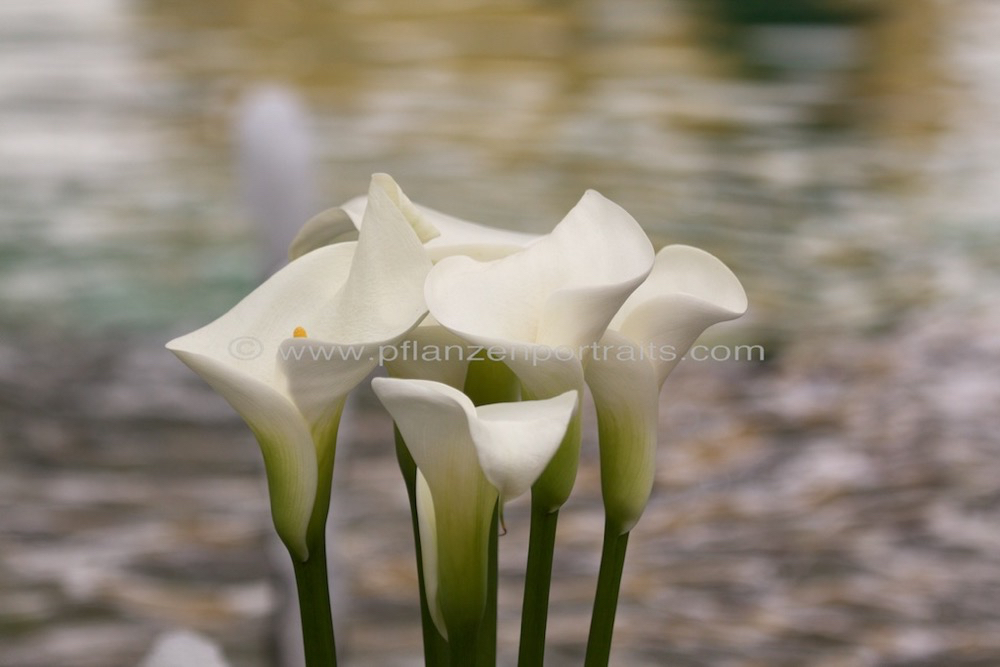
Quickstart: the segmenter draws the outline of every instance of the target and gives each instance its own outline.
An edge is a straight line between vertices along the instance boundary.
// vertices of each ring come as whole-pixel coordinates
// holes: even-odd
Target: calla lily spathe
[[[468,363],[467,343],[439,325],[430,315],[404,338],[395,352],[384,356],[385,365],[393,377],[428,379],[443,382],[457,388],[462,388]],[[374,174],[373,180],[395,204],[417,234],[430,260],[442,253],[442,233],[431,221],[443,221],[449,237],[443,240],[447,251],[472,250],[467,244],[474,238],[482,247],[477,252],[487,254],[512,252],[512,239],[523,244],[538,237],[531,235],[510,233],[459,220],[412,203],[395,181],[388,174]],[[340,206],[326,210],[309,220],[301,229],[289,248],[289,255],[292,259],[322,247],[357,239],[368,208],[368,197],[357,197]],[[447,353],[447,358],[428,355],[433,352]],[[456,352],[456,347],[462,347],[463,353]]]
[[[373,178],[391,196],[424,243],[429,257],[433,262],[452,255],[464,255],[483,260],[499,258],[517,251],[541,238],[539,235],[495,228],[463,220],[411,202],[394,180],[387,174],[376,174]],[[327,210],[307,222],[293,241],[289,251],[290,257],[294,258],[323,245],[353,240],[364,223],[369,198],[363,196],[354,198],[338,207]]]
[[[551,233],[512,255],[486,263],[458,255],[440,260],[427,276],[426,291],[427,308],[440,324],[462,338],[497,352],[521,381],[527,397],[544,398],[583,388],[582,349],[597,342],[626,299],[645,279],[653,265],[653,247],[637,222],[622,208],[594,191],[588,191]],[[550,512],[559,508],[569,496],[576,476],[580,442],[578,410],[561,449],[533,489],[533,502],[542,503]]]
[[[278,533],[294,557],[304,562],[309,556],[309,534],[321,531],[328,503],[337,428],[346,395],[376,366],[378,346],[391,345],[419,322],[426,312],[422,284],[431,265],[413,228],[393,198],[376,178],[372,181],[364,226],[358,241],[325,246],[292,261],[219,319],[204,327],[168,343],[167,347],[219,392],[247,422],[259,441],[264,457],[274,522]]]
[[[417,502],[428,604],[439,631],[446,637],[471,636],[480,621],[486,601],[489,533],[494,507],[526,492],[554,455],[564,435],[578,399],[574,390],[550,399],[476,406],[461,392],[445,384],[423,380],[375,378],[371,386],[395,421],[419,470],[417,485]]]
[[[451,255],[464,255],[485,261],[509,255],[543,238],[539,235],[493,228],[459,219],[412,202],[388,174],[377,174],[372,177],[392,199],[421,239],[429,259],[436,261]],[[463,387],[473,351],[472,345],[439,324],[432,316],[428,315],[398,346],[396,353],[386,357],[385,364],[391,376],[403,378],[419,378],[443,382],[457,388]],[[320,247],[353,240],[362,226],[368,203],[366,197],[357,197],[340,206],[322,212],[306,223],[290,246],[289,256],[294,258]]]
[[[705,251],[685,245],[670,245],[657,254],[652,272],[643,284],[624,303],[586,365],[586,379],[593,395],[598,417],[600,447],[602,490],[608,520],[621,534],[630,531],[647,504],[653,485],[657,439],[659,393],[666,378],[703,332],[711,325],[740,317],[747,310],[747,296],[737,277],[719,260]]]

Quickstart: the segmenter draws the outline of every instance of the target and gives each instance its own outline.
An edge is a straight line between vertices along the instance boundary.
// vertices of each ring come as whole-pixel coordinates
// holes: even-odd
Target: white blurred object
[[[165,633],[158,638],[153,648],[141,663],[139,667],[229,667],[220,648],[214,643],[199,634],[190,631],[182,630]]]
[[[247,214],[257,228],[265,268],[271,273],[286,263],[288,246],[301,226],[315,213],[315,181],[309,115],[299,97],[290,89],[278,84],[268,84],[250,88],[237,107],[234,139],[238,149],[238,167],[241,195]]]

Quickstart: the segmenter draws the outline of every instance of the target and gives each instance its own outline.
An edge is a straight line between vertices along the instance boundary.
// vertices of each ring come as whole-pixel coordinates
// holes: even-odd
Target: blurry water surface
[[[244,91],[263,82],[278,82],[300,93],[312,115],[322,202],[331,206],[364,191],[372,171],[391,172],[413,199],[464,217],[519,229],[548,230],[589,186],[631,211],[657,241],[702,244],[732,265],[749,286],[756,332],[780,340],[812,328],[858,331],[891,325],[901,311],[939,299],[966,298],[995,282],[998,241],[992,229],[1000,211],[1000,135],[993,130],[1000,108],[1000,5],[989,0],[944,3],[925,0],[810,2],[627,0],[485,2],[374,0],[272,3],[261,0],[7,0],[0,13],[0,326],[74,331],[181,329],[221,313],[259,281],[260,271],[251,225],[238,205],[232,142],[233,107]]]
[[[630,547],[614,660],[629,665],[983,666],[1000,664],[997,413],[1000,180],[1000,3],[996,0],[578,0],[3,0],[0,4],[0,453],[0,664],[20,667],[135,665],[162,629],[190,626],[220,641],[236,666],[268,666],[281,590],[271,582],[264,548],[271,531],[258,453],[246,428],[221,399],[161,347],[164,339],[217,317],[257,284],[265,271],[261,236],[240,203],[234,134],[240,101],[263,85],[279,85],[308,110],[314,162],[319,206],[332,206],[365,191],[371,172],[391,172],[414,200],[459,216],[518,229],[546,231],[591,187],[624,205],[660,244],[679,241],[704,246],[732,265],[748,289],[752,311],[723,334],[765,344],[777,364],[683,365],[665,392],[657,493]],[[343,530],[335,544],[354,606],[340,636],[361,665],[400,665],[420,651],[408,517],[384,413],[359,407],[344,423],[334,502]],[[587,443],[574,503],[563,512],[549,635],[552,664],[579,664],[601,537],[595,442]],[[501,660],[514,649],[518,600],[501,596]],[[500,574],[515,584],[523,565],[515,547]],[[507,543],[527,540],[513,507]]]

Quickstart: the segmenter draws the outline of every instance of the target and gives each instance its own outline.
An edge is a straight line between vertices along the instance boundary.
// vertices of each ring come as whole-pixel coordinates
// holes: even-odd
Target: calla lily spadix
[[[583,387],[582,349],[597,342],[626,299],[642,282],[652,268],[654,254],[652,246],[638,223],[622,208],[594,191],[588,191],[551,233],[514,254],[487,263],[459,255],[441,259],[428,275],[425,292],[428,308],[439,323],[462,338],[495,351],[519,378],[528,397],[543,398]],[[575,480],[580,442],[577,412],[566,440],[551,464],[533,488],[533,501],[543,504],[549,512],[558,509],[568,497]]]
[[[433,261],[452,255],[464,255],[483,260],[495,259],[515,252],[539,239],[539,235],[495,228],[463,220],[411,202],[391,177],[385,174],[376,174],[374,177],[397,204],[424,243],[429,257]],[[292,243],[289,253],[292,258],[324,245],[352,240],[364,224],[368,198],[363,196],[354,198],[338,207],[323,212],[307,222]]]
[[[719,260],[707,252],[686,245],[670,245],[657,253],[653,269],[648,278],[624,303],[586,365],[586,379],[593,395],[598,416],[602,488],[608,523],[622,533],[630,531],[647,504],[653,485],[657,439],[659,393],[666,378],[703,332],[711,325],[740,317],[747,309],[746,293],[736,276]]]
[[[391,344],[416,325],[426,313],[422,285],[431,265],[413,228],[392,197],[377,179],[373,179],[363,226],[358,241],[325,246],[305,254],[285,266],[222,317],[204,327],[170,342],[166,346],[221,394],[246,421],[258,439],[264,457],[274,523],[279,535],[295,558],[305,562],[309,557],[311,535],[322,534],[328,503],[337,427],[346,395],[376,366],[378,346]]]
[[[424,572],[430,610],[439,631],[451,640],[474,635],[486,604],[489,533],[494,507],[526,492],[553,456],[563,438],[578,399],[574,390],[550,399],[476,406],[461,392],[445,384],[423,380],[375,378],[371,386],[394,419],[419,470],[417,498]]]

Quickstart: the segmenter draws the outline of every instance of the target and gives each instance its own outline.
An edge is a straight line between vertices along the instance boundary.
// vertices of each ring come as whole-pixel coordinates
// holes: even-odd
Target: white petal
[[[334,420],[340,411],[336,398],[345,395],[379,363],[381,348],[391,346],[424,317],[423,282],[430,265],[419,241],[401,207],[409,205],[402,193],[391,191],[394,183],[376,175],[372,181],[365,215],[366,221],[360,234],[347,277],[329,307],[319,304],[326,312],[315,330],[306,327],[307,339],[285,340],[280,351],[282,366],[288,379],[288,391],[310,423],[321,426]]]
[[[378,187],[393,202],[413,229],[421,243],[426,243],[440,236],[440,232],[433,223],[422,214],[409,199],[392,177],[387,174],[379,173],[372,176],[372,187]],[[369,194],[369,205],[371,205],[371,194]]]
[[[428,275],[425,292],[429,310],[440,323],[464,338],[477,342],[506,341],[576,347],[595,342],[630,293],[643,281],[652,266],[653,250],[641,228],[627,212],[594,191],[588,191],[552,233],[513,255],[486,264],[463,257],[451,257],[441,260]]]
[[[429,273],[425,285],[425,297],[430,313],[437,321],[463,338],[486,345],[508,341],[535,343],[538,326],[545,295],[543,285],[534,283],[534,276],[527,271],[530,260],[538,256],[537,250],[544,247],[540,242],[530,248],[500,260],[480,262],[464,256],[448,257],[437,263]],[[527,261],[524,256],[528,252],[534,253]]]
[[[584,386],[584,376],[581,361],[570,348],[554,348],[544,345],[512,343],[506,347],[509,353],[504,362],[515,374],[521,382],[522,398],[528,400],[551,398],[575,390],[581,393]],[[565,503],[572,491],[578,471],[581,442],[581,430],[579,401],[572,416],[564,437],[551,461],[533,487],[532,502],[553,512]],[[488,348],[496,352],[504,351],[504,346],[498,343]]]
[[[429,257],[433,262],[452,255],[466,255],[481,260],[492,260],[515,252],[539,239],[539,235],[491,227],[464,220],[409,201],[391,178],[383,174],[378,176],[389,190],[395,188],[408,205],[404,209],[414,227],[420,234]],[[360,196],[341,206],[360,229],[368,200]]]
[[[602,493],[609,523],[622,533],[631,530],[647,503],[653,484],[657,438],[658,394],[664,380],[701,333],[714,323],[739,317],[747,308],[746,295],[738,280],[722,262],[706,252],[687,246],[674,245],[660,251],[650,275],[625,303],[586,365],[586,380],[591,389],[598,415],[601,455]]]
[[[292,262],[277,272],[224,315],[204,327],[170,342],[166,347],[176,352],[189,352],[213,359],[227,369],[277,388],[285,384],[279,369],[279,345],[300,326],[316,335],[330,323],[338,294],[347,280],[356,244],[345,243],[318,249]]]
[[[327,328],[317,334],[319,338],[343,344],[389,342],[401,336],[421,320],[426,312],[423,296],[423,286],[430,264],[419,240],[400,209],[379,182],[373,180],[369,195],[367,208],[350,274],[338,295]]]
[[[581,360],[566,348],[553,348],[543,345],[514,343],[508,344],[500,340],[483,343],[485,353],[503,361],[517,376],[521,383],[523,399],[541,399],[555,397],[572,390],[583,390],[584,378]],[[557,509],[568,499],[576,479],[581,441],[580,414],[578,408],[573,414],[566,434],[557,452],[535,486],[533,492],[533,500],[552,510]],[[463,401],[469,401],[463,394],[459,394]]]
[[[578,396],[577,391],[569,391],[553,399],[487,405],[476,408],[477,420],[472,423],[472,434],[479,461],[487,479],[498,489],[501,499],[506,502],[523,494],[534,484],[554,455],[565,435],[571,418],[577,406]]]
[[[297,234],[290,245],[288,253],[289,259],[293,260],[320,247],[348,241],[356,241],[358,237],[357,228],[349,215],[340,207],[326,210],[318,214],[306,222]]]
[[[483,479],[468,423],[475,418],[475,409],[470,400],[461,391],[440,383],[424,380],[409,380],[389,378],[374,378],[371,383],[373,389],[396,423],[416,464],[433,490],[440,487],[449,489],[454,498],[466,500],[477,493],[476,488]],[[438,504],[444,501],[436,496]]]
[[[420,212],[429,223],[439,230],[440,236],[427,242],[424,246],[433,262],[453,255],[465,255],[483,261],[500,258],[509,255],[538,240],[540,235],[491,227],[463,220],[420,205],[415,205],[416,210]]]
[[[364,217],[365,212],[367,205],[367,195],[359,195],[342,204],[339,208],[345,211],[351,219],[357,229],[360,230]]]
[[[344,398],[378,364],[381,349],[391,346],[426,315],[422,285],[430,264],[415,233],[400,208],[400,200],[384,188],[385,184],[375,177],[371,186],[365,224],[360,233],[348,275],[332,304],[314,331],[306,327],[307,338],[286,339],[280,349],[281,366],[287,381],[287,391],[311,426],[320,460],[329,453],[325,449],[333,446]]]
[[[747,311],[747,298],[744,289],[732,271],[710,253],[689,246],[671,245],[658,252],[653,270],[644,284],[639,287],[625,303],[610,326],[637,343],[673,349],[675,359],[656,359],[657,373],[661,384],[679,360],[706,328],[716,323],[737,318]]]
[[[359,231],[362,227],[368,204],[368,195],[353,198],[340,206],[321,212],[305,223],[293,241],[289,250],[290,259],[293,259],[322,246],[348,241],[357,240]],[[438,237],[440,233],[429,220],[410,201],[391,177],[385,174],[374,174],[370,187],[376,187],[395,204],[422,243]]]
[[[613,331],[608,331],[586,366],[586,380],[593,396],[598,419],[602,492],[608,523],[622,533],[632,529],[648,502],[654,482],[657,439],[659,384],[654,365],[640,346]]]
[[[279,355],[287,381],[287,391],[297,407],[311,427],[318,449],[325,445],[332,444],[344,401],[348,393],[364,380],[377,364],[379,344],[363,345],[344,345],[326,342],[311,338],[288,338],[281,344]]]
[[[619,206],[591,189],[551,234],[553,250],[560,257],[559,274],[553,283],[541,313],[536,342],[558,345],[587,345],[596,341],[629,295],[647,276],[652,266],[654,255],[652,246],[638,223]]]

